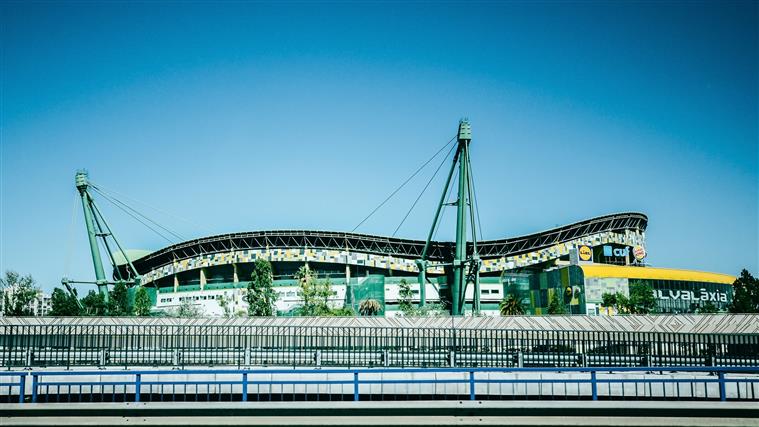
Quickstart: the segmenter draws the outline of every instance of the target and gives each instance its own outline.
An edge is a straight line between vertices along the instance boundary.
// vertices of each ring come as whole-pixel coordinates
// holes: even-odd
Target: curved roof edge
[[[167,264],[173,261],[206,254],[261,247],[316,247],[412,257],[419,257],[425,244],[424,240],[405,239],[375,235],[343,232],[304,230],[272,230],[223,234],[204,237],[168,246],[141,258],[139,264],[154,267]],[[608,231],[635,230],[643,232],[647,226],[648,218],[645,214],[637,212],[624,212],[600,216],[531,234],[508,238],[478,241],[481,257],[495,257],[523,253],[571,240],[578,237]],[[446,242],[434,241],[431,246],[430,259],[444,259],[449,257],[454,242]],[[142,270],[138,264],[137,269]]]
[[[126,256],[133,262],[143,258],[153,253],[149,250],[137,249],[126,249],[123,254],[120,250],[113,253],[114,262],[119,266],[127,264]],[[126,258],[124,255],[125,252]]]

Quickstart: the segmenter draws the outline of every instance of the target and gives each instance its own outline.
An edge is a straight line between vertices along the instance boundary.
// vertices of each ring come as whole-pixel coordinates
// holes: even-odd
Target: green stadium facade
[[[158,311],[176,310],[184,301],[196,305],[208,316],[231,315],[246,311],[245,292],[255,260],[261,258],[272,262],[278,315],[294,315],[301,303],[295,272],[306,263],[323,280],[329,279],[334,294],[329,303],[334,307],[350,306],[356,311],[362,300],[376,299],[382,307],[381,315],[394,316],[399,314],[399,285],[403,280],[410,285],[414,303],[419,299],[418,269],[416,263],[425,245],[424,241],[351,233],[299,230],[247,232],[206,237],[177,244],[154,252],[131,251],[127,254],[142,277],[142,285],[147,287]],[[478,251],[482,259],[480,296],[483,315],[497,315],[500,302],[510,293],[520,300],[527,314],[544,315],[552,298],[556,298],[568,314],[610,314],[610,309],[601,306],[602,294],[620,292],[627,294],[631,283],[645,283],[653,288],[660,313],[690,313],[709,303],[719,309],[725,309],[731,300],[733,276],[695,271],[655,268],[646,265],[645,235],[648,219],[643,213],[628,212],[603,216],[524,236],[478,242]],[[446,304],[451,274],[449,266],[454,252],[454,242],[432,242],[426,289],[428,303]],[[473,285],[466,288],[466,312],[472,313]]]

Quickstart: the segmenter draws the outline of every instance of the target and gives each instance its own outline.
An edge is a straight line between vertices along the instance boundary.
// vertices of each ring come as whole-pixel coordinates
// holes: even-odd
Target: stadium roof
[[[409,258],[419,258],[425,245],[425,241],[342,232],[296,230],[283,230],[281,231],[259,231],[227,234],[205,237],[184,242],[167,247],[145,256],[134,262],[138,271],[148,271],[176,261],[209,254],[241,250],[267,248],[313,248],[354,251]],[[628,212],[602,216],[523,236],[478,242],[478,252],[482,258],[494,258],[517,255],[538,250],[585,236],[603,232],[631,230],[645,232],[648,219],[643,213]],[[454,242],[432,242],[428,257],[433,260],[450,260],[454,246]]]

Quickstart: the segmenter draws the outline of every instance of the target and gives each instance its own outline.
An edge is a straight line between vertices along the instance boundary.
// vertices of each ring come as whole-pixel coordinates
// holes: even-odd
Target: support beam
[[[471,141],[471,128],[468,120],[460,120],[457,138],[457,149],[443,191],[440,201],[436,210],[432,225],[420,259],[416,261],[419,270],[420,300],[420,307],[426,303],[426,282],[427,258],[433,236],[438,224],[441,210],[446,204],[446,197],[452,180],[453,174],[457,166],[459,170],[456,206],[457,210],[455,250],[450,264],[452,276],[452,282],[449,286],[451,298],[451,315],[462,315],[465,302],[466,287],[470,279],[474,282],[476,295],[474,299],[474,311],[479,312],[479,271],[480,261],[477,250],[474,208],[472,203],[473,185],[471,178],[469,155],[469,145]],[[470,257],[467,253],[467,215],[471,216],[472,226],[473,250]]]
[[[459,168],[457,208],[456,237],[455,253],[453,263],[453,282],[451,286],[451,298],[452,302],[451,311],[451,315],[461,315],[463,311],[464,294],[466,287],[466,251],[467,233],[466,229],[467,221],[466,212],[467,212],[468,174],[467,164],[466,160],[469,141],[468,139],[462,139],[462,127],[468,127],[468,123],[461,121],[459,128]]]
[[[108,302],[108,292],[105,273],[103,266],[99,247],[97,242],[98,232],[95,224],[94,213],[91,208],[90,201],[90,196],[87,190],[89,185],[87,172],[82,170],[76,172],[75,183],[81,197],[84,215],[85,224],[87,229],[90,248],[96,279],[96,283],[100,294],[104,296],[105,301]]]

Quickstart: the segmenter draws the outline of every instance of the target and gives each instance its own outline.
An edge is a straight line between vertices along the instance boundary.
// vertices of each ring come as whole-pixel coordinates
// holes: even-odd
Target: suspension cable
[[[437,224],[435,224],[435,231],[434,229],[432,240],[435,240],[444,216],[446,211],[447,210],[443,209],[438,220]],[[449,185],[448,191],[444,199],[444,205],[449,205],[452,203],[448,201],[453,190],[454,185]],[[455,168],[454,174],[451,178],[451,182],[455,182],[459,174],[459,168]]]
[[[449,150],[447,154],[446,154],[437,168],[411,206],[399,224],[394,231],[391,237],[395,237],[396,234],[402,226],[413,210],[440,170],[456,147],[454,144]]]
[[[79,194],[75,193],[73,199],[71,215],[71,220],[69,228],[67,247],[64,264],[64,277],[68,277],[70,272],[71,260],[72,254],[75,250],[75,246],[74,233],[75,223],[77,208],[78,195]]]
[[[484,240],[483,239],[482,229],[480,217],[480,213],[479,209],[475,183],[474,181],[473,170],[471,166],[471,160],[468,155],[467,161],[468,163],[468,169],[471,182],[471,185],[473,196],[477,222],[478,227],[480,236],[480,241]],[[474,217],[472,220],[474,221]]]
[[[202,226],[190,220],[159,208],[150,204],[123,193],[107,187],[105,187],[98,183],[94,183],[90,180],[90,185],[96,187],[100,190],[109,193],[113,197],[119,196],[124,199],[140,204],[154,211],[159,213],[182,221],[195,227],[199,229],[203,227]]]
[[[456,136],[454,136],[443,146],[430,158],[425,162],[410,176],[398,187],[362,220],[359,224],[352,229],[351,232],[354,232],[363,224],[375,213],[388,201],[396,194],[424,168],[451,144],[455,140]]]
[[[107,196],[100,191],[93,187],[98,193],[115,206],[149,229],[155,233],[159,236],[166,240],[171,244],[174,244],[175,242],[164,235],[136,216]]]
[[[104,245],[106,249],[106,253],[108,257],[119,280],[124,280],[119,270],[115,259],[107,239],[108,235],[113,239],[112,232],[108,229],[104,229],[99,220],[98,217],[100,213],[99,209],[90,200],[90,206],[93,212],[92,217],[99,233],[98,234],[102,235],[102,240]],[[127,257],[126,254],[122,253],[122,255],[126,261]],[[107,224],[103,218],[103,223],[107,225]]]
[[[118,204],[138,215],[154,225],[180,240],[180,241],[187,240],[177,233],[160,224],[148,217],[112,195],[108,196],[101,190],[97,187],[93,186],[93,189],[113,203]]]

